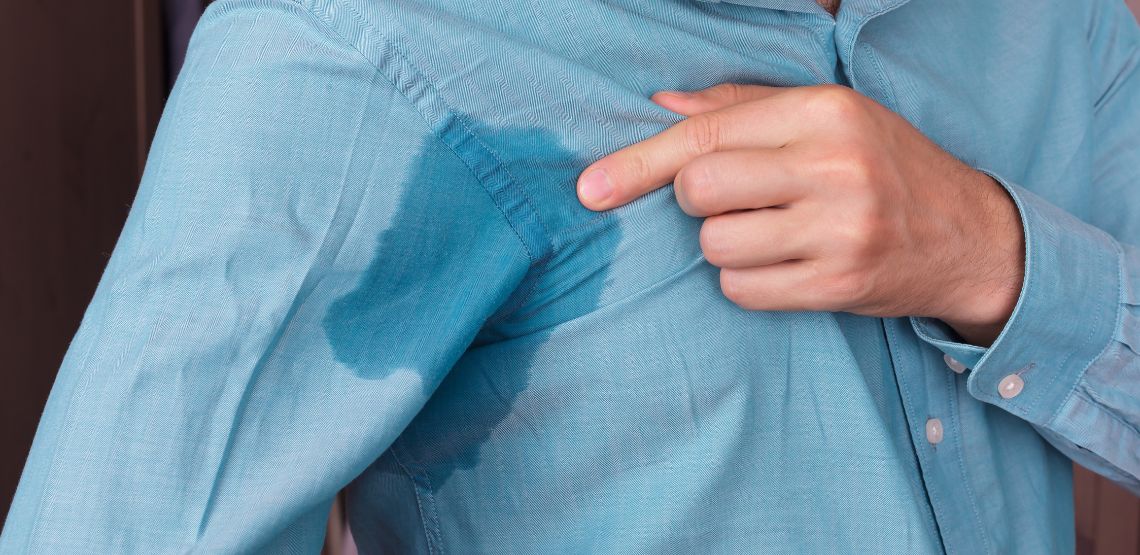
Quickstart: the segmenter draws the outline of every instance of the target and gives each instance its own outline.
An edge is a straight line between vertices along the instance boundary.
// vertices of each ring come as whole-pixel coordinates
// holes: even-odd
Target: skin
[[[706,260],[720,268],[720,286],[725,297],[747,310],[842,311],[877,317],[926,316],[943,320],[971,344],[989,346],[1010,318],[1023,282],[1024,236],[1016,205],[997,182],[941,149],[903,118],[850,88],[834,85],[782,88],[727,83],[697,92],[662,91],[651,97],[654,102],[687,118],[663,132],[598,160],[583,171],[577,183],[579,200],[591,210],[610,210],[672,182],[678,205],[689,215],[704,218],[699,241]]]

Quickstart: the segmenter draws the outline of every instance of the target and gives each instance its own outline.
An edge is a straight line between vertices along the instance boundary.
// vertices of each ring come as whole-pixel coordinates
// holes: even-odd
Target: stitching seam
[[[540,218],[528,193],[518,184],[518,180],[507,168],[500,157],[471,128],[462,114],[450,106],[430,81],[400,48],[396,42],[391,40],[372,25],[350,4],[342,4],[356,23],[376,37],[398,62],[403,64],[416,78],[410,81],[421,84],[430,95],[432,101],[437,102],[446,110],[446,114],[460,125],[467,136],[480,146],[485,155],[494,161],[496,169],[501,169],[508,178],[507,182],[512,192],[518,192],[522,198],[530,216],[541,229],[546,251],[551,247],[551,234],[544,221]],[[537,263],[545,259],[545,253],[535,253],[528,244],[526,236],[500,204],[493,191],[502,190],[507,187],[494,188],[480,178],[469,160],[446,141],[431,120],[420,107],[399,85],[395,78],[364,52],[357,43],[348,39],[337,29],[326,10],[318,14],[309,1],[302,7],[318,21],[323,28],[340,38],[342,42],[358,53],[371,65],[377,69],[423,118],[437,139],[446,146],[467,166],[473,177],[488,194],[522,243],[532,263]],[[305,0],[289,0],[299,4]]]
[[[397,465],[404,473],[412,484],[414,493],[423,531],[425,535],[425,540],[429,554],[435,552],[434,536],[429,530],[427,518],[426,518],[421,498],[420,487],[414,475],[410,471],[397,454],[397,448],[394,444],[390,452]]]

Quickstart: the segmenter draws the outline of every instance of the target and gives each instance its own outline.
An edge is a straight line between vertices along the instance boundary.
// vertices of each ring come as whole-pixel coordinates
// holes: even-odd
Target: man
[[[1061,553],[1073,551],[1070,457],[1138,491],[1140,380],[1138,161],[1140,31],[1117,0],[1066,3],[845,0],[834,16],[813,1],[550,3],[330,0],[221,0],[203,19],[164,117],[132,215],[56,382],[0,545],[7,552],[315,552],[331,499],[345,485],[352,530],[363,552],[706,552]]]

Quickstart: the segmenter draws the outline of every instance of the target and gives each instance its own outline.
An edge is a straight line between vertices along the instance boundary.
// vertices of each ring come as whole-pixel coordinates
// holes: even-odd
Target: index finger
[[[766,99],[739,104],[720,110],[694,115],[651,137],[623,148],[591,164],[580,175],[577,186],[579,200],[591,210],[605,210],[625,204],[672,181],[683,166],[698,156],[716,151],[743,148],[778,148],[788,143],[795,134],[796,118],[779,115],[793,108],[786,100],[787,95],[777,95]]]

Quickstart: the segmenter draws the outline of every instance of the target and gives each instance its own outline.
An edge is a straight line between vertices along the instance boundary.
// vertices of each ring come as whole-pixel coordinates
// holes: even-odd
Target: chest
[[[551,247],[505,315],[479,339],[487,343],[527,335],[582,318],[602,307],[652,293],[701,263],[697,239],[700,222],[679,213],[669,187],[620,209],[597,215],[580,206],[573,191],[576,178],[585,165],[614,150],[656,134],[682,118],[648,101],[651,93],[664,89],[694,90],[729,81],[777,86],[801,86],[837,82],[847,84],[902,115],[938,144],[967,163],[989,169],[1017,181],[1078,216],[1086,210],[1080,190],[1070,184],[1088,181],[1089,161],[1081,154],[1091,115],[1087,52],[1079,7],[1059,4],[1028,20],[1016,6],[997,9],[982,0],[959,2],[846,2],[837,15],[775,10],[737,4],[681,0],[656,3],[499,4],[417,3],[387,15],[408,32],[403,55],[430,94],[437,95],[484,154],[471,165],[485,169],[531,209]]]

